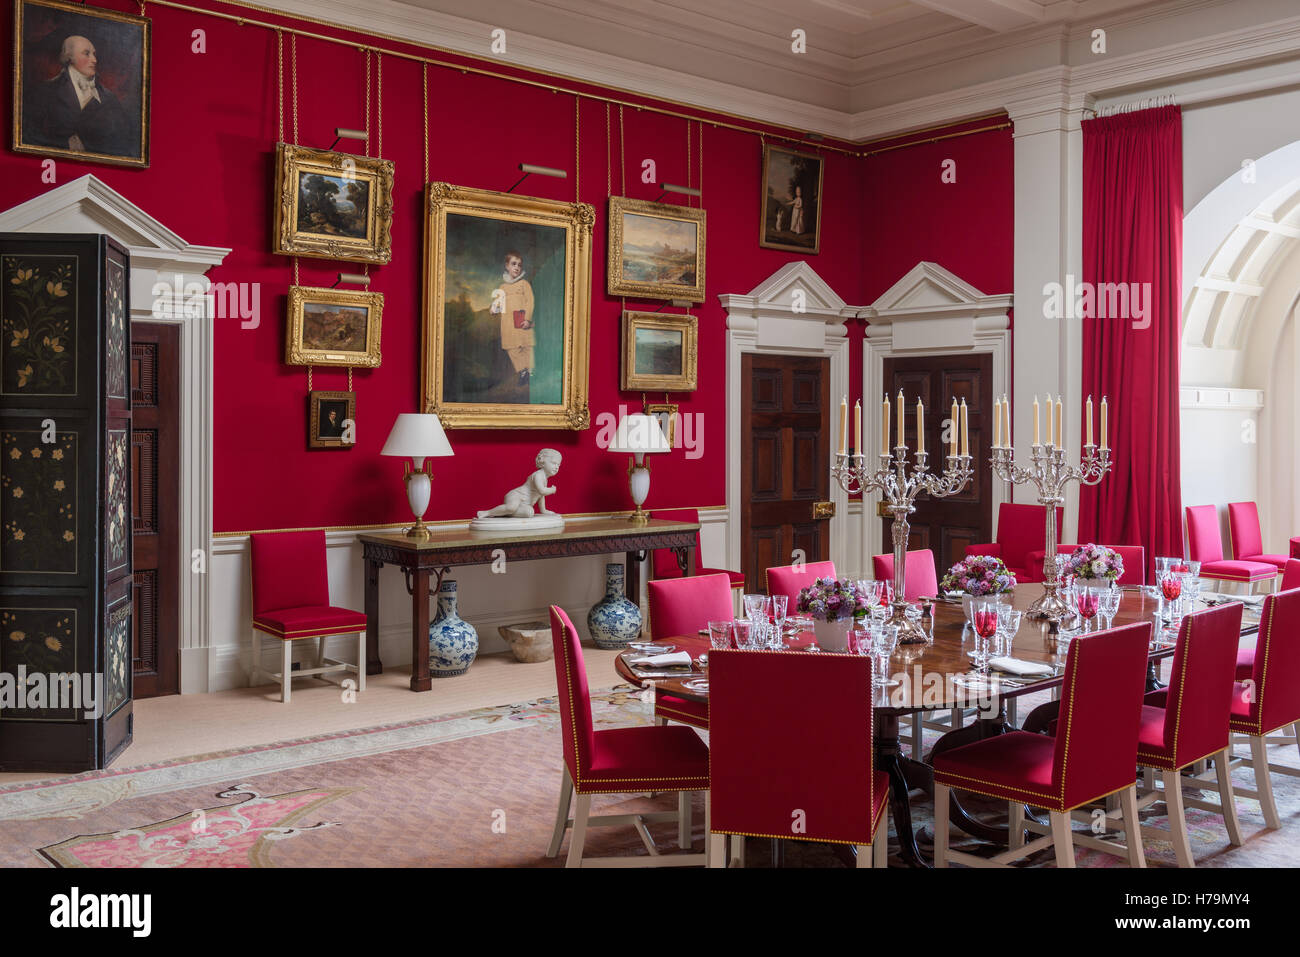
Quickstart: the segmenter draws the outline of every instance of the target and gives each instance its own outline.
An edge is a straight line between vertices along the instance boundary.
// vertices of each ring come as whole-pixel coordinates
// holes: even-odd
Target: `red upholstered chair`
[[[1280,571],[1284,569],[1289,556],[1277,554],[1263,554],[1263,545],[1257,507],[1254,501],[1228,504],[1230,539],[1234,560],[1272,564]]]
[[[1199,578],[1246,583],[1252,586],[1256,581],[1272,581],[1278,572],[1277,566],[1268,563],[1233,560],[1224,560],[1218,515],[1214,505],[1185,507],[1186,516],[1189,559],[1201,562]]]
[[[1001,558],[1019,582],[1041,582],[1045,519],[1045,506],[1005,503],[999,506],[997,542],[966,546],[965,555],[985,555]],[[1060,542],[1064,508],[1057,507],[1056,536]],[[1039,552],[1037,566],[1033,564],[1029,553],[1035,550]]]
[[[946,867],[950,859],[973,864],[1005,864],[1054,843],[1058,867],[1074,867],[1073,843],[1087,844],[1088,837],[1072,834],[1070,810],[1119,792],[1130,865],[1146,866],[1138,829],[1135,765],[1151,628],[1149,623],[1138,623],[1074,640],[1069,646],[1055,737],[1014,730],[934,756],[935,808],[935,867]],[[1008,801],[1011,812],[1011,849],[988,859],[949,851],[949,796],[952,787]],[[1025,804],[1049,810],[1051,834],[1023,844]]]
[[[1271,787],[1270,771],[1300,777],[1300,770],[1268,763],[1267,747],[1268,743],[1300,743],[1300,592],[1299,588],[1265,596],[1252,673],[1247,681],[1238,681],[1231,703],[1230,731],[1249,736],[1252,764],[1257,787],[1252,791],[1237,784],[1236,794],[1260,800],[1267,827],[1277,829],[1281,824]],[[1297,737],[1268,737],[1271,733],[1292,724]]]
[[[579,636],[566,613],[554,604],[550,612],[564,752],[564,767],[557,818],[547,857],[557,857],[566,829],[572,827],[566,867],[581,867],[587,826],[636,825],[651,856],[588,860],[588,864],[643,864],[647,866],[701,865],[707,863],[707,854],[659,855],[643,829],[646,822],[680,820],[680,811],[590,817],[591,795],[602,793],[677,792],[707,791],[709,787],[709,750],[693,729],[681,726],[641,726],[595,731],[593,722],[587,678]],[[573,818],[568,818],[572,794],[578,795]],[[708,823],[708,804],[706,800],[706,834]]]
[[[766,590],[767,595],[787,595],[789,600],[789,611],[793,614],[801,588],[810,586],[818,578],[836,579],[834,563],[830,561],[804,563],[799,565],[772,567],[765,570]]]
[[[913,602],[922,596],[936,596],[938,591],[938,579],[933,551],[928,549],[907,551],[906,558],[905,601]],[[876,580],[894,582],[894,557],[890,554],[873,556],[873,573]]]
[[[1239,647],[1236,663],[1236,676],[1239,681],[1243,681],[1251,677],[1254,669],[1255,651],[1255,641]],[[1279,591],[1286,591],[1300,588],[1300,559],[1290,559],[1284,569]]]
[[[672,549],[662,548],[652,550],[651,561],[653,579],[660,580],[684,577],[684,572],[678,565],[676,555]],[[724,574],[729,577],[730,587],[743,590],[745,586],[745,577],[742,572],[700,567],[702,555],[700,548],[700,535],[698,530],[695,535],[696,575]],[[699,511],[694,509],[678,509],[664,510],[656,509],[653,517],[686,523],[699,523]]]
[[[1138,545],[1108,545],[1107,547],[1117,552],[1124,564],[1124,571],[1118,580],[1119,585],[1145,585],[1145,547]],[[1046,553],[1042,548],[1029,553],[1029,562],[1031,566],[1040,570]],[[1058,553],[1067,556],[1073,553],[1080,545],[1063,543],[1058,546]]]
[[[261,673],[280,682],[282,702],[289,703],[291,696],[291,679],[349,671],[357,675],[357,689],[364,692],[366,674],[365,653],[367,620],[363,613],[330,605],[324,530],[307,531],[253,534],[251,538],[253,656],[249,684],[253,687]],[[328,636],[358,633],[357,664],[350,664],[325,657],[325,640]],[[316,667],[292,671],[292,646],[295,641],[317,637]],[[281,641],[281,672],[267,672],[262,668],[261,637],[264,632]]]
[[[647,583],[647,590],[652,640],[659,641],[678,636],[696,636],[700,629],[707,628],[708,621],[733,620],[733,610],[730,585],[726,575],[714,574],[683,578],[651,581]],[[656,693],[655,716],[660,725],[671,720],[705,729],[709,728],[709,709],[707,704],[684,699],[676,696]]]
[[[1184,803],[1222,813],[1231,843],[1240,847],[1242,840],[1233,794],[1229,765],[1230,761],[1228,724],[1233,694],[1232,668],[1240,635],[1242,604],[1233,602],[1186,616],[1182,621],[1167,688],[1146,694],[1139,731],[1138,764],[1161,771],[1163,791],[1154,788],[1139,801],[1139,809],[1163,799],[1167,808],[1172,842],[1179,867],[1194,867],[1185,820]],[[1197,799],[1184,801],[1182,770],[1212,756],[1214,760],[1221,803],[1216,806]],[[1143,828],[1164,838],[1165,832]]]
[[[1294,559],[1300,559],[1300,536],[1290,538],[1290,557]]]
[[[765,837],[856,845],[858,867],[885,865],[885,829],[882,825],[889,786],[887,774],[874,769],[872,684],[869,658],[840,655],[726,650],[710,652],[709,671],[711,708],[710,749],[711,795],[710,865],[725,866],[727,835]],[[755,689],[781,687],[781,695],[755,694]]]

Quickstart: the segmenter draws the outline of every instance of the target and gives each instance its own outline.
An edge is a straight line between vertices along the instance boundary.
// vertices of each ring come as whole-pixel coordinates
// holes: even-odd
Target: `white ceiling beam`
[[[1044,18],[1044,8],[1031,0],[911,0],[916,4],[997,32],[1005,32],[1042,22]]]

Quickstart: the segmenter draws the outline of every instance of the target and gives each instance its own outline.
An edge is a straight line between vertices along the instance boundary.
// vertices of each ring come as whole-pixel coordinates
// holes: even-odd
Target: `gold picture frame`
[[[592,205],[549,200],[433,182],[426,189],[421,395],[422,412],[437,414],[444,426],[456,428],[554,428],[580,430],[589,428],[588,383],[592,228],[595,217]]]
[[[363,367],[378,367],[381,363],[381,326],[384,298],[382,293],[319,287],[293,286],[289,288],[286,333],[285,364]]]
[[[623,313],[621,363],[621,389],[625,391],[681,392],[697,390],[698,333],[696,316],[628,311]]]
[[[824,160],[822,156],[764,143],[762,151],[762,182],[760,199],[759,246],[812,255],[819,254]]]
[[[610,196],[607,268],[607,290],[610,295],[703,302],[705,293],[706,212],[702,209]]]
[[[309,414],[308,445],[309,449],[351,449],[355,447],[355,428],[356,393],[343,391],[311,391],[308,396]],[[353,426],[350,433],[348,427],[349,421]],[[354,441],[345,441],[351,436]]]
[[[679,404],[663,402],[665,403],[646,403],[643,411],[657,419],[667,438],[669,447],[674,449],[678,447],[676,440],[677,434],[677,424],[680,418]]]
[[[284,143],[277,143],[273,236],[272,251],[279,254],[380,264],[388,264],[392,255],[391,229],[393,210],[392,199],[394,164],[389,160],[321,150]],[[343,203],[336,200],[347,191]]]
[[[14,6],[13,148],[15,152],[146,169],[150,164],[151,21],[145,17],[55,0],[17,0]],[[76,71],[94,82],[95,94],[82,105],[72,79]],[[78,37],[89,42],[65,51],[65,44]]]

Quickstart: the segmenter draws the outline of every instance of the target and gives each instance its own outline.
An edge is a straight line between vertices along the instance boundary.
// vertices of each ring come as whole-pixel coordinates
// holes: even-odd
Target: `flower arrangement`
[[[940,582],[940,587],[947,592],[959,591],[974,597],[1001,594],[1011,591],[1018,582],[1001,559],[993,556],[968,556],[951,567]]]
[[[840,581],[828,578],[816,578],[812,585],[802,588],[796,604],[799,612],[823,621],[830,622],[851,618],[857,613],[868,611],[868,606],[865,596],[853,580]]]
[[[1077,548],[1068,558],[1066,564],[1066,572],[1082,579],[1101,579],[1111,581],[1117,580],[1125,571],[1123,560],[1117,552],[1107,547],[1094,544],[1084,544]]]

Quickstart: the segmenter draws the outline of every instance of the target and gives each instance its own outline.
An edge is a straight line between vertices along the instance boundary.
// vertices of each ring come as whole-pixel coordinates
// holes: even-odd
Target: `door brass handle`
[[[812,516],[814,520],[820,520],[834,517],[836,510],[835,502],[830,501],[813,502],[813,507]]]

